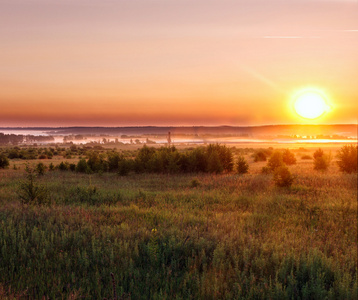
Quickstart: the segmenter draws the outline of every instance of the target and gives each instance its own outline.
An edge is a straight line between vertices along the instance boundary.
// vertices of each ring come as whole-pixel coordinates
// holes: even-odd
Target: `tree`
[[[357,152],[358,146],[349,145],[345,145],[339,150],[337,155],[338,159],[337,163],[340,169],[340,171],[348,173],[357,172]]]
[[[249,169],[249,165],[243,156],[239,156],[236,164],[237,173],[239,174],[243,174],[247,173]]]

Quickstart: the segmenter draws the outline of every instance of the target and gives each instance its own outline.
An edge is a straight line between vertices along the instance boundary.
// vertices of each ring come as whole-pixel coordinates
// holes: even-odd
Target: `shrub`
[[[327,170],[329,165],[328,161],[325,156],[321,156],[323,157],[318,157],[314,159],[314,170],[323,171]]]
[[[38,163],[36,167],[36,171],[38,175],[42,176],[44,175],[47,168],[41,161],[40,163]]]
[[[223,167],[218,153],[216,152],[212,152],[208,157],[208,166],[207,168],[208,172],[218,174],[222,172],[224,168]]]
[[[118,169],[118,175],[123,176],[127,176],[131,170],[132,168],[132,162],[131,160],[123,159],[120,162],[119,160]]]
[[[231,150],[224,145],[222,146],[218,144],[211,144],[206,147],[207,167],[207,171],[211,173],[220,173],[224,171],[229,172],[233,171],[233,159]]]
[[[275,151],[270,158],[268,162],[267,166],[273,171],[278,168],[284,165],[283,160],[282,153],[278,151]]]
[[[282,157],[283,162],[287,165],[291,165],[296,164],[296,159],[294,153],[292,153],[289,149],[285,149],[283,152]]]
[[[308,155],[304,155],[300,158],[304,160],[308,160],[312,159],[312,156]]]
[[[119,162],[124,158],[117,152],[109,152],[108,154],[107,152],[108,167],[109,171],[117,171],[119,167]]]
[[[11,149],[8,155],[8,158],[11,159],[20,158],[20,154],[18,150],[16,149]]]
[[[148,163],[152,158],[154,156],[155,152],[156,151],[154,147],[147,147],[145,144],[139,151],[135,159],[135,171],[138,173],[140,173],[148,170]]]
[[[20,182],[19,188],[17,193],[20,199],[23,204],[44,204],[49,202],[49,199],[47,190],[43,185],[36,183],[36,179],[35,170],[32,169],[27,165],[25,169],[27,173],[27,177],[26,175],[27,180],[22,182]]]
[[[191,172],[206,172],[208,163],[207,161],[207,157],[205,153],[205,148],[203,147],[198,147],[191,151],[186,155],[186,159],[181,159],[186,162],[181,166],[186,166],[186,170],[184,171]]]
[[[51,164],[50,162],[49,167],[49,171],[53,171],[55,168],[52,162]]]
[[[249,165],[243,156],[239,156],[237,162],[236,166],[237,168],[237,173],[240,174],[244,174],[248,172],[249,166]]]
[[[75,170],[76,172],[85,173],[87,172],[89,167],[88,166],[86,160],[83,158],[79,160],[76,166]]]
[[[324,153],[322,149],[321,148],[317,149],[314,153],[313,156],[315,159],[319,157],[323,157]]]
[[[348,173],[357,172],[357,152],[358,146],[349,145],[345,145],[347,146],[344,146],[339,150],[337,155],[338,159],[337,163],[340,169],[340,171]]]
[[[4,169],[8,167],[9,165],[9,160],[4,154],[0,154],[0,169]]]
[[[265,161],[267,160],[267,156],[265,152],[262,150],[258,151],[257,150],[254,154],[254,162]]]
[[[292,184],[294,179],[289,170],[286,166],[281,166],[277,168],[276,168],[274,172],[274,179],[273,177],[276,186],[281,187],[290,187]]]
[[[108,170],[108,163],[105,159],[105,157],[103,154],[99,154],[98,152],[93,151],[88,154],[88,159],[87,164],[93,172],[97,172],[101,171],[103,172]]]
[[[323,151],[319,148],[320,149],[316,150],[313,156],[314,156],[314,170],[322,171],[326,171],[328,169],[330,162],[330,161],[329,157],[326,156]]]
[[[62,171],[66,171],[69,170],[69,163],[67,162],[62,162],[58,165],[58,169]]]

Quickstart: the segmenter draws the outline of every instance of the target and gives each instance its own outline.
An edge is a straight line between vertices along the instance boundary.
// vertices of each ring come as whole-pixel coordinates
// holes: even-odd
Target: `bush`
[[[124,158],[117,152],[110,152],[108,153],[107,154],[108,165],[108,169],[110,172],[115,171],[113,172],[118,171],[119,166],[119,162]]]
[[[36,171],[38,175],[42,176],[44,175],[47,168],[41,161],[40,163],[38,163],[36,167]]]
[[[257,150],[254,154],[254,162],[265,161],[267,160],[267,156],[265,152],[262,150],[258,151]]]
[[[9,161],[7,157],[3,154],[0,154],[0,169],[4,169],[8,167],[9,165]]]
[[[249,165],[243,156],[239,156],[237,162],[236,166],[237,168],[237,173],[240,174],[244,174],[248,172],[249,166]]]
[[[330,162],[330,161],[329,157],[326,156],[323,151],[319,148],[320,149],[316,150],[313,156],[314,156],[314,170],[322,171],[326,171],[328,169]]]
[[[208,165],[207,169],[209,173],[215,173],[217,174],[222,173],[223,169],[224,170],[218,153],[217,152],[213,152],[209,154],[208,159]]]
[[[36,183],[36,179],[35,170],[31,169],[27,164],[26,168],[27,175],[27,179],[26,181],[20,182],[19,188],[17,193],[20,199],[23,204],[45,204],[49,202],[49,199],[47,190],[43,185]]]
[[[88,159],[87,164],[89,167],[93,172],[97,172],[101,171],[103,172],[108,171],[108,163],[105,159],[105,156],[102,154],[98,154],[100,153],[96,152],[93,151],[88,154]]]
[[[8,155],[9,160],[10,159],[13,159],[20,158],[20,154],[18,150],[16,149],[11,149]]]
[[[270,158],[267,165],[271,170],[272,171],[273,171],[278,168],[284,165],[283,161],[283,157],[281,152],[277,151],[275,151]]]
[[[286,166],[281,166],[277,168],[276,168],[274,172],[274,179],[273,177],[276,186],[281,187],[290,187],[292,184],[294,179],[289,170]]]
[[[132,162],[131,160],[123,159],[120,162],[119,160],[118,169],[118,175],[121,176],[127,176],[131,170],[132,168]]]
[[[312,156],[308,155],[303,155],[301,158],[301,159],[306,160],[311,160],[312,158]]]
[[[211,144],[206,147],[207,167],[207,171],[211,173],[222,173],[223,171],[230,172],[233,170],[233,159],[231,150],[224,145],[222,146],[218,144]]]
[[[285,149],[283,152],[282,157],[283,162],[287,165],[291,165],[296,164],[296,159],[294,153],[292,153],[289,149]]]
[[[313,156],[315,159],[319,157],[323,157],[324,153],[322,149],[321,148],[317,149],[314,153]]]
[[[314,161],[314,170],[322,171],[326,171],[328,168],[329,164],[326,158],[324,156],[322,157],[317,157]]]
[[[62,162],[58,165],[58,169],[62,171],[66,171],[69,170],[69,163],[67,162]]]
[[[75,171],[81,173],[88,173],[88,170],[89,168],[85,159],[83,158],[79,160],[76,166]]]
[[[348,173],[357,172],[357,146],[350,145],[346,145],[341,148],[338,152],[337,156],[339,160],[338,159],[337,163],[340,169],[340,171]]]

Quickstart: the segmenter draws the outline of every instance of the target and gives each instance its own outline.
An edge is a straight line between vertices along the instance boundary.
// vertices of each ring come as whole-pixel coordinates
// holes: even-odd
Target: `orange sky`
[[[291,112],[291,97],[300,89],[310,87],[320,90],[326,95],[333,109],[322,117],[309,123],[357,123],[358,108],[358,2],[354,0],[291,0],[287,1],[241,0],[196,0],[130,0],[126,1],[94,0],[1,0],[0,5],[0,126],[114,126],[137,125],[250,125],[308,123]]]

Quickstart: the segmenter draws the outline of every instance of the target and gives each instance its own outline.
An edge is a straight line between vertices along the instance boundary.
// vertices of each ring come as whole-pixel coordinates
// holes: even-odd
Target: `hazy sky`
[[[333,110],[311,123],[356,123],[358,112],[358,0],[265,0],[82,0],[0,0],[0,126],[60,126],[83,125],[121,126],[128,125],[247,125],[307,123],[292,112],[291,98],[298,90],[309,87],[321,90],[327,97]]]

